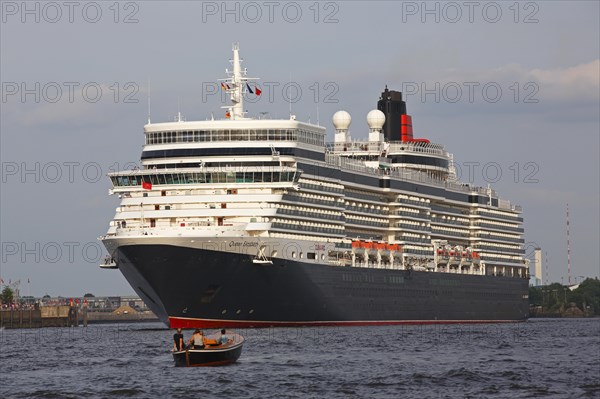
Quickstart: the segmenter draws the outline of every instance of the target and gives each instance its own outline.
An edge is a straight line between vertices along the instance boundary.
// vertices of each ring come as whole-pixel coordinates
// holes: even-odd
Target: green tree
[[[529,301],[531,306],[542,306],[543,304],[543,300],[542,289],[540,288],[534,287],[530,287],[529,290]]]
[[[13,291],[10,287],[6,286],[5,286],[0,295],[1,300],[2,298],[2,303],[9,304],[13,303],[14,295]]]
[[[581,283],[577,289],[572,292],[577,296],[573,300],[581,310],[587,311],[586,310],[589,305],[589,313],[595,315],[600,315],[600,281],[597,279],[588,278]]]
[[[575,303],[578,308],[590,315],[600,315],[600,281],[597,279],[588,278],[579,285],[578,288],[572,291],[567,287],[560,284],[556,283],[541,287],[529,287],[529,295],[530,305],[535,306],[542,306],[546,312],[560,312],[568,307],[569,303]]]

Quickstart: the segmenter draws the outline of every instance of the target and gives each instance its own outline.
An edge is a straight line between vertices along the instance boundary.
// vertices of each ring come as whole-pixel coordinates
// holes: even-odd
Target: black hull
[[[223,350],[216,349],[196,350],[192,349],[173,353],[174,362],[176,367],[187,367],[210,366],[218,366],[230,364],[236,362],[241,355],[243,345],[239,344],[234,347]]]
[[[288,325],[357,325],[368,324],[482,322],[521,321],[528,317],[528,280],[523,278],[502,277],[333,266],[291,260],[273,259],[273,264],[257,264],[252,262],[253,257],[248,255],[164,245],[130,245],[118,247],[119,268],[137,293],[164,323],[172,327],[195,328],[290,326]]]

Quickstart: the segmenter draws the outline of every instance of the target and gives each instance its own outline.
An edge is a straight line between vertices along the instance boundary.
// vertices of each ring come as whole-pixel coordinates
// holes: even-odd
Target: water
[[[381,398],[583,398],[600,397],[600,319],[546,320],[514,324],[476,325],[292,328],[283,329],[239,330],[247,339],[239,363],[219,368],[174,368],[170,351],[172,332],[159,323],[108,325],[93,325],[86,328],[47,328],[36,330],[0,330],[0,398],[156,397],[167,398]]]

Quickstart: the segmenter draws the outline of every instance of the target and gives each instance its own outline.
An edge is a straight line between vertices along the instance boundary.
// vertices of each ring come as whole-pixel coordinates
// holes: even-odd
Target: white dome
[[[351,123],[351,116],[348,112],[341,110],[339,111],[338,111],[333,115],[332,120],[333,124],[337,131],[338,130],[347,130],[349,127]]]
[[[370,111],[367,115],[367,121],[369,128],[373,129],[377,129],[380,130],[383,126],[385,122],[386,118],[384,113],[377,109],[375,109]]]

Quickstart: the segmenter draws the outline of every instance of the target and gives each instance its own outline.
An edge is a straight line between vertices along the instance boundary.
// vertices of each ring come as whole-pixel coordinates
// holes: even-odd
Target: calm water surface
[[[93,325],[86,328],[47,328],[36,330],[0,330],[0,398],[158,397],[165,398],[420,398],[600,398],[600,319],[574,319],[570,320],[534,320],[520,324],[478,325],[293,328],[238,330],[247,339],[240,360],[234,365],[215,368],[174,368],[170,351],[173,332],[158,323],[107,325]]]

